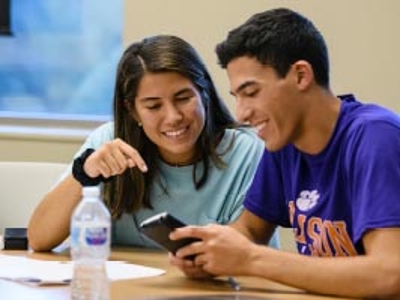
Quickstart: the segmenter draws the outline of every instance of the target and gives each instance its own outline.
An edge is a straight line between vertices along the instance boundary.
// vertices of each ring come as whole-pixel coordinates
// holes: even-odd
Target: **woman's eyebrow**
[[[161,97],[151,96],[146,97],[138,98],[137,100],[144,103],[146,102],[155,101],[161,99]]]
[[[162,97],[156,96],[144,96],[146,97],[137,98],[138,101],[145,103],[145,102],[156,101],[162,99]],[[194,93],[193,89],[189,88],[184,88],[178,91],[173,94],[175,98],[176,97],[186,93]]]
[[[178,91],[175,93],[174,94],[175,98],[177,96],[179,96],[186,93],[192,93],[192,94],[194,93],[192,89],[190,88],[183,88],[183,89]]]

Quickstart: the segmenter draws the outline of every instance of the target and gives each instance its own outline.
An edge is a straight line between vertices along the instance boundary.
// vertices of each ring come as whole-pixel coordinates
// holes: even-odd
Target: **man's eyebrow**
[[[249,86],[253,85],[256,83],[253,81],[247,81],[245,82],[240,85],[239,86],[235,91],[230,91],[230,93],[233,97],[234,96],[241,92],[241,91]]]

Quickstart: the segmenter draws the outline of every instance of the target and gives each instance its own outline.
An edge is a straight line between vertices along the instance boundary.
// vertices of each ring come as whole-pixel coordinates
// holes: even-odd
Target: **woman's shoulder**
[[[261,155],[265,148],[264,144],[260,138],[259,139],[254,129],[250,127],[240,127],[238,128],[230,129],[226,129],[222,142],[220,143],[221,149],[232,149],[228,152],[231,152],[233,156],[235,152],[236,153],[240,153],[240,155],[250,156],[255,155]]]
[[[220,153],[224,153],[222,158],[230,170],[235,170],[236,173],[239,170],[244,171],[249,169],[255,170],[265,150],[265,146],[262,140],[257,135],[254,129],[250,127],[239,127],[241,128],[227,129],[224,136],[224,145],[219,149]]]
[[[101,144],[107,141],[113,140],[114,138],[114,122],[110,121],[101,125],[92,131],[89,135],[87,141],[88,141],[92,144]]]
[[[237,127],[239,128],[227,129],[226,129],[225,133],[224,138],[226,137],[227,140],[231,140],[233,138],[235,139],[235,143],[238,144],[251,145],[262,146],[263,148],[263,143],[260,138],[259,139],[254,128],[250,127]]]

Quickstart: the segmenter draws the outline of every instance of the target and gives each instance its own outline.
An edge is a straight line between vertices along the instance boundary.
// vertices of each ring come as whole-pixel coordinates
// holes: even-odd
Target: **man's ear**
[[[303,60],[300,60],[293,64],[294,71],[295,73],[294,74],[296,77],[298,88],[301,90],[307,89],[314,80],[314,73],[312,67],[308,62]]]

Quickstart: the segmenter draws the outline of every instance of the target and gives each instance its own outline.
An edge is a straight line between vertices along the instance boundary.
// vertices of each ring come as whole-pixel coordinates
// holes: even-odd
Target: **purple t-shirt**
[[[318,155],[309,155],[301,152],[292,145],[287,146],[279,151],[272,153],[265,151],[252,184],[247,194],[244,205],[252,213],[276,225],[293,228],[298,250],[301,254],[320,256],[343,256],[363,254],[362,237],[368,229],[390,227],[400,227],[400,118],[392,112],[376,105],[359,103],[352,95],[341,96],[342,104],[339,118],[332,136],[326,148]]]

